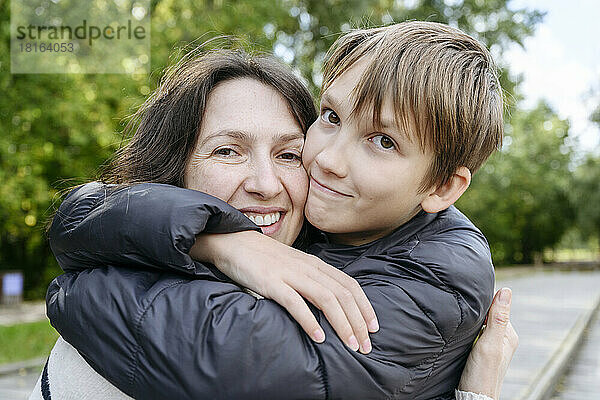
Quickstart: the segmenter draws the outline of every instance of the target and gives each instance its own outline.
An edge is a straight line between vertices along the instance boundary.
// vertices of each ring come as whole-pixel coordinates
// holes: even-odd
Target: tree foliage
[[[465,194],[458,204],[480,227],[489,240],[494,258],[498,263],[532,263],[535,254],[558,243],[564,233],[573,223],[575,215],[569,196],[572,174],[569,168],[573,149],[568,145],[568,122],[560,119],[546,103],[540,102],[535,109],[528,111],[520,110],[515,112],[506,127],[503,150],[491,158],[474,177],[471,187]]]
[[[571,192],[571,200],[577,211],[577,226],[583,238],[595,238],[600,245],[600,157],[594,154],[589,154],[577,168],[574,173],[574,181],[573,188]]]

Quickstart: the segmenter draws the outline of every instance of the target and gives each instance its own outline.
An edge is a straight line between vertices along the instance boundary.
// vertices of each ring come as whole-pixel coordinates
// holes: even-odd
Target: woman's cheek
[[[289,171],[284,176],[284,185],[288,193],[294,207],[303,210],[306,200],[308,192],[308,187],[309,183],[308,176],[304,168],[300,166]]]
[[[197,163],[189,175],[190,179],[186,180],[188,188],[204,192],[222,200],[228,202],[238,188],[241,177],[240,170],[233,165],[228,166],[218,163],[214,163],[207,160],[203,162]]]

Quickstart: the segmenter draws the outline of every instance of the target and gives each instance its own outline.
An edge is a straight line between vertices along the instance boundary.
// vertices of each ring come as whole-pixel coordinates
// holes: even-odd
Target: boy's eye
[[[331,123],[336,125],[340,123],[340,119],[337,114],[333,111],[329,109],[325,109],[322,114],[322,119],[326,122]]]
[[[374,142],[374,143],[382,148],[387,150],[395,148],[395,145],[393,141],[388,137],[384,135],[377,135],[370,139]]]

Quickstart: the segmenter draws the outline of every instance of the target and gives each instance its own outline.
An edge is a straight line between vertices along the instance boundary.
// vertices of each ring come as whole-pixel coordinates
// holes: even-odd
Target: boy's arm
[[[326,341],[320,344],[313,343],[284,309],[270,300],[256,300],[234,285],[222,282],[193,280],[150,272],[107,267],[63,275],[52,283],[47,294],[48,315],[52,323],[66,340],[72,344],[97,371],[126,393],[137,398],[386,398],[413,398],[418,392],[427,398],[454,392],[466,355],[457,354],[463,350],[447,343],[440,333],[440,328],[419,305],[418,297],[426,298],[439,293],[428,293],[417,286],[402,287],[384,277],[358,278],[379,317],[381,329],[372,335],[373,351],[366,355],[348,349],[340,340],[319,310],[314,310],[326,333]],[[451,377],[434,385],[425,385],[433,373]],[[458,312],[452,301],[444,303],[449,314]],[[473,338],[463,338],[468,353]]]
[[[163,184],[147,183],[125,186],[108,185],[98,182],[92,182],[74,189],[68,194],[55,215],[49,233],[49,243],[60,266],[66,271],[86,269],[108,264],[158,269],[171,269],[190,274],[196,274],[194,263],[188,254],[195,240],[195,235],[204,232],[213,233],[236,232],[246,230],[260,230],[241,213],[221,200],[201,192]]]

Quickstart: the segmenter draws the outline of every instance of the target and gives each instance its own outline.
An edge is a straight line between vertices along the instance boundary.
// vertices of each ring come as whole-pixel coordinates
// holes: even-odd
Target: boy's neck
[[[337,234],[327,233],[327,237],[331,243],[346,245],[351,246],[359,246],[365,244],[370,243],[379,239],[393,231],[389,231],[389,232],[377,234],[370,234],[367,232],[345,233]]]
[[[328,240],[332,243],[353,246],[359,246],[373,242],[386,236],[393,232],[400,227],[409,222],[422,210],[419,206],[412,215],[406,220],[391,228],[386,230],[362,231],[358,232],[336,233],[326,233]]]

